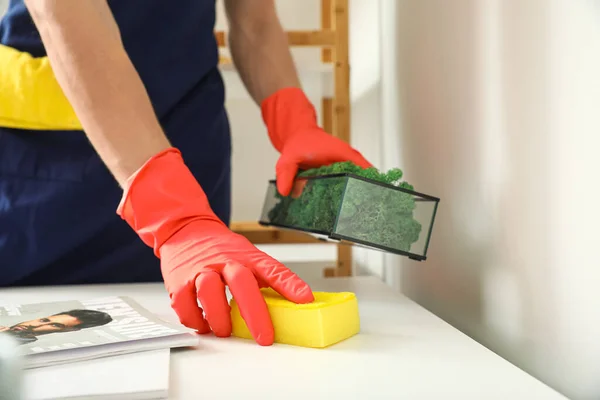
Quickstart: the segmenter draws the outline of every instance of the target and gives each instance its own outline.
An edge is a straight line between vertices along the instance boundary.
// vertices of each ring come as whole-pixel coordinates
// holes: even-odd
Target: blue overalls
[[[148,282],[161,280],[160,262],[129,226],[115,213],[123,191],[89,143],[84,133],[77,131],[30,131],[0,127],[0,286]],[[218,50],[214,34],[215,0],[108,0],[120,30],[125,47],[143,81],[160,122],[173,145],[181,150],[185,161],[207,194],[213,210],[228,225],[230,215],[230,172],[231,146],[229,124],[224,105],[225,97],[224,85],[218,67]],[[0,24],[0,43],[38,57],[46,56],[42,42],[22,0],[11,0],[8,11]]]

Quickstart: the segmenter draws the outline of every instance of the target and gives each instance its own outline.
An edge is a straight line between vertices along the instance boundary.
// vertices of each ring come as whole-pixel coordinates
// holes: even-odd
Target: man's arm
[[[151,157],[171,145],[161,128],[143,84],[124,48],[117,25],[105,0],[83,1],[43,0],[24,0],[39,31],[57,80],[77,115],[91,143],[116,179],[121,185]]]
[[[256,103],[261,104],[264,99],[280,89],[290,87],[301,87],[290,51],[286,35],[277,16],[274,0],[225,0],[225,5],[229,26],[229,44],[233,61],[237,68],[241,78],[250,94]]]
[[[224,0],[229,22],[229,39],[233,60],[246,87],[255,102],[260,105],[261,113],[270,141],[280,155],[275,167],[278,192],[284,196],[290,195],[298,170],[313,168],[340,162],[349,161],[363,168],[372,166],[362,155],[347,143],[325,132],[319,125],[316,109],[302,89],[295,68],[285,33],[277,15],[274,0]]]

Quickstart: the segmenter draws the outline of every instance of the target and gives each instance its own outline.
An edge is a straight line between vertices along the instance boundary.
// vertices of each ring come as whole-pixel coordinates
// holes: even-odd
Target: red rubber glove
[[[298,303],[307,303],[315,300],[308,285],[286,267],[259,250],[244,237],[233,232],[214,214],[202,189],[185,164],[178,150],[171,148],[154,156],[128,180],[117,212],[138,234],[145,244],[153,248],[155,253],[161,260],[161,269],[166,288],[171,298],[171,306],[177,314],[182,324],[203,333],[214,332],[215,336],[226,337],[232,333],[230,307],[226,298],[225,285],[227,285],[240,307],[241,314],[257,343],[261,345],[273,344],[274,334],[272,324],[265,301],[258,287],[271,287],[289,300]]]
[[[350,161],[363,168],[373,167],[361,154],[347,143],[329,134],[318,126],[316,110],[300,88],[291,87],[282,89],[276,92],[263,101],[261,105],[262,116],[267,128],[270,140],[273,145],[281,154],[276,166],[277,188],[281,195],[288,196],[292,189],[296,175],[299,170],[319,167],[337,162]]]

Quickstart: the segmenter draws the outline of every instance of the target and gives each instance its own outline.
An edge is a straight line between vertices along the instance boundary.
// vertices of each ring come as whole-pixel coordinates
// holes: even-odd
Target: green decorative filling
[[[329,234],[333,232],[353,239],[408,252],[412,244],[418,240],[423,226],[412,216],[416,205],[414,197],[408,193],[346,176],[315,179],[299,180],[298,184],[306,184],[294,190],[291,196],[284,197],[276,193],[277,202],[268,214],[270,221],[274,224]],[[383,173],[374,168],[363,169],[349,162],[342,162],[301,172],[298,177],[310,177],[349,173],[374,181],[392,185],[414,191],[413,186],[401,180],[403,172],[396,168]]]

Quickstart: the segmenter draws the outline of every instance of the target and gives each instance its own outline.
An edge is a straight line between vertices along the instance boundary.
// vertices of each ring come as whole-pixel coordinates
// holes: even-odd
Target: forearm
[[[298,76],[289,48],[286,35],[275,12],[275,8],[271,0],[257,3],[238,0],[226,0],[226,6],[229,23],[229,45],[234,63],[249,93],[256,103],[261,104],[263,100],[278,90],[287,87],[300,87]]]
[[[117,26],[105,1],[26,0],[26,4],[39,31],[56,78],[77,116],[91,143],[120,185],[152,156],[170,145],[160,126],[142,82],[124,49]]]

